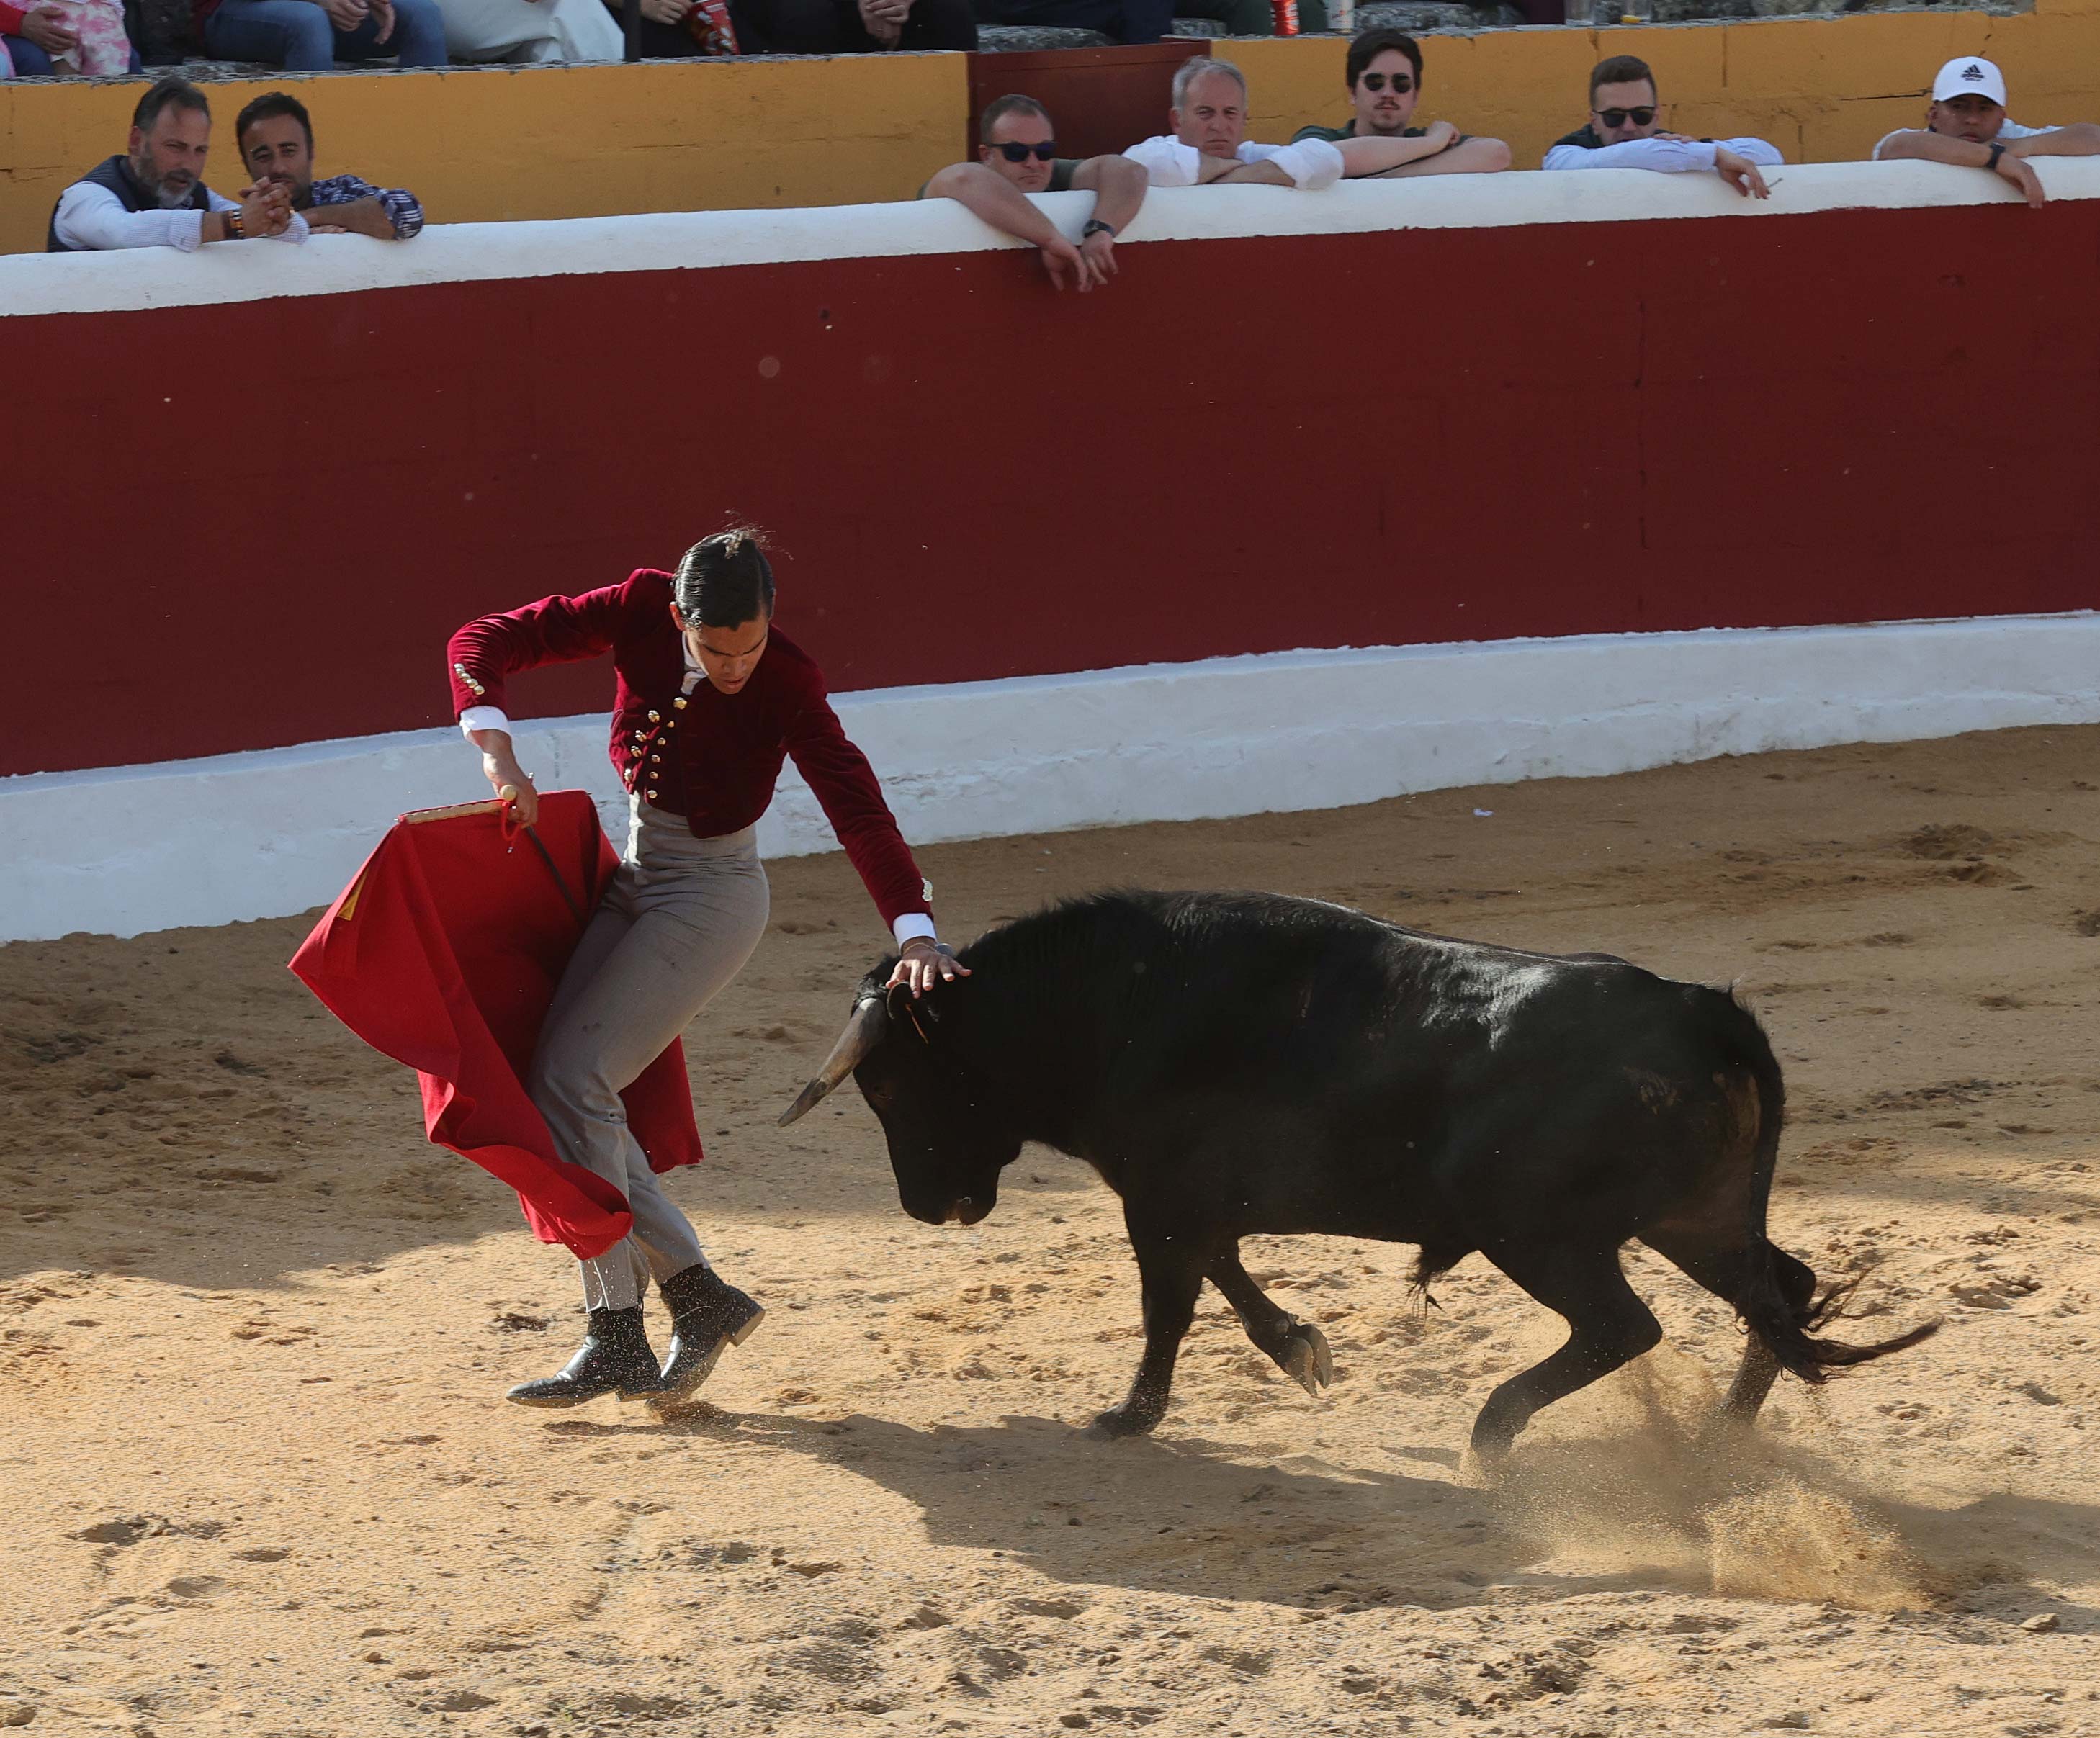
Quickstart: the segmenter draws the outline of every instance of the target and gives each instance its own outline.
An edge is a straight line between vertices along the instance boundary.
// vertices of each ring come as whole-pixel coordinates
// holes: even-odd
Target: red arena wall
[[[2088,501],[2100,389],[2100,200],[2075,197],[2036,212],[2010,204],[1161,240],[1121,249],[1122,275],[1102,293],[1053,295],[1032,252],[980,251],[523,277],[7,319],[11,450],[31,460],[37,489],[17,497],[7,552],[12,648],[0,773],[136,763],[433,725],[448,718],[440,650],[465,617],[664,564],[732,509],[773,530],[783,551],[782,619],[845,690],[1064,671],[1276,649],[2060,611],[2091,606],[2097,538]],[[602,706],[604,675],[587,667],[527,679],[520,712],[558,715]]]

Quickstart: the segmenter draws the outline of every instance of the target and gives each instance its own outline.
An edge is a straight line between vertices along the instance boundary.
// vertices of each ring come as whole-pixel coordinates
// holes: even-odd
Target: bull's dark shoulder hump
[[[1065,900],[990,931],[961,951],[967,964],[986,970],[985,983],[1022,979],[1039,992],[1057,981],[1072,985],[1082,1004],[1066,1010],[1077,1019],[1165,1014],[1185,1032],[1230,1024],[1251,1040],[1263,1015],[1292,1014],[1291,1024],[1336,1037],[1381,1027],[1402,1010],[1408,1021],[1493,1028],[1517,1006],[1541,998],[1637,997],[1666,982],[1643,968],[1614,961],[1581,960],[1418,932],[1331,902],[1264,892],[1117,889]]]
[[[1647,977],[1652,975],[1614,956],[1591,953],[1564,955],[1440,935],[1392,922],[1338,903],[1263,891],[1117,888],[1061,900],[989,931],[961,950],[967,964],[1048,959],[1123,948],[1154,948],[1171,944],[1229,944],[1250,939],[1378,939],[1427,957],[1483,965],[1539,963],[1585,969],[1620,967]]]

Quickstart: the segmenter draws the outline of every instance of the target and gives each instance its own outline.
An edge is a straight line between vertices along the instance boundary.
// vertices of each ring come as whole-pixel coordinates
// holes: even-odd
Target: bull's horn
[[[845,1028],[816,1076],[811,1079],[789,1107],[778,1119],[777,1126],[784,1127],[796,1121],[829,1093],[872,1051],[885,1033],[888,1019],[885,1004],[880,997],[871,997],[858,1003]]]

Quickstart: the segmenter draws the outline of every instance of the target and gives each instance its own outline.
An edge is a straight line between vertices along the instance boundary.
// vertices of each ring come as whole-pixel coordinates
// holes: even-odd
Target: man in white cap
[[[1945,63],[1934,81],[1925,129],[1893,131],[1879,142],[1873,154],[1875,160],[1920,159],[1961,166],[1981,167],[1998,174],[2019,190],[2031,206],[2039,208],[2046,199],[2038,177],[2027,160],[2042,156],[2084,156],[2100,154],[2100,127],[2085,122],[2057,127],[2028,127],[2012,121],[2006,112],[2006,88],[2001,71],[1988,59],[1960,57]]]

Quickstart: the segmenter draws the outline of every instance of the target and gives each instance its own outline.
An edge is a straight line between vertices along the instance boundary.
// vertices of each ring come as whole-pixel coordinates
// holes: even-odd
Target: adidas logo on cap
[[[1977,82],[1983,81],[1985,76],[1981,68],[1973,62],[1966,67],[1960,76],[1966,81]]]

